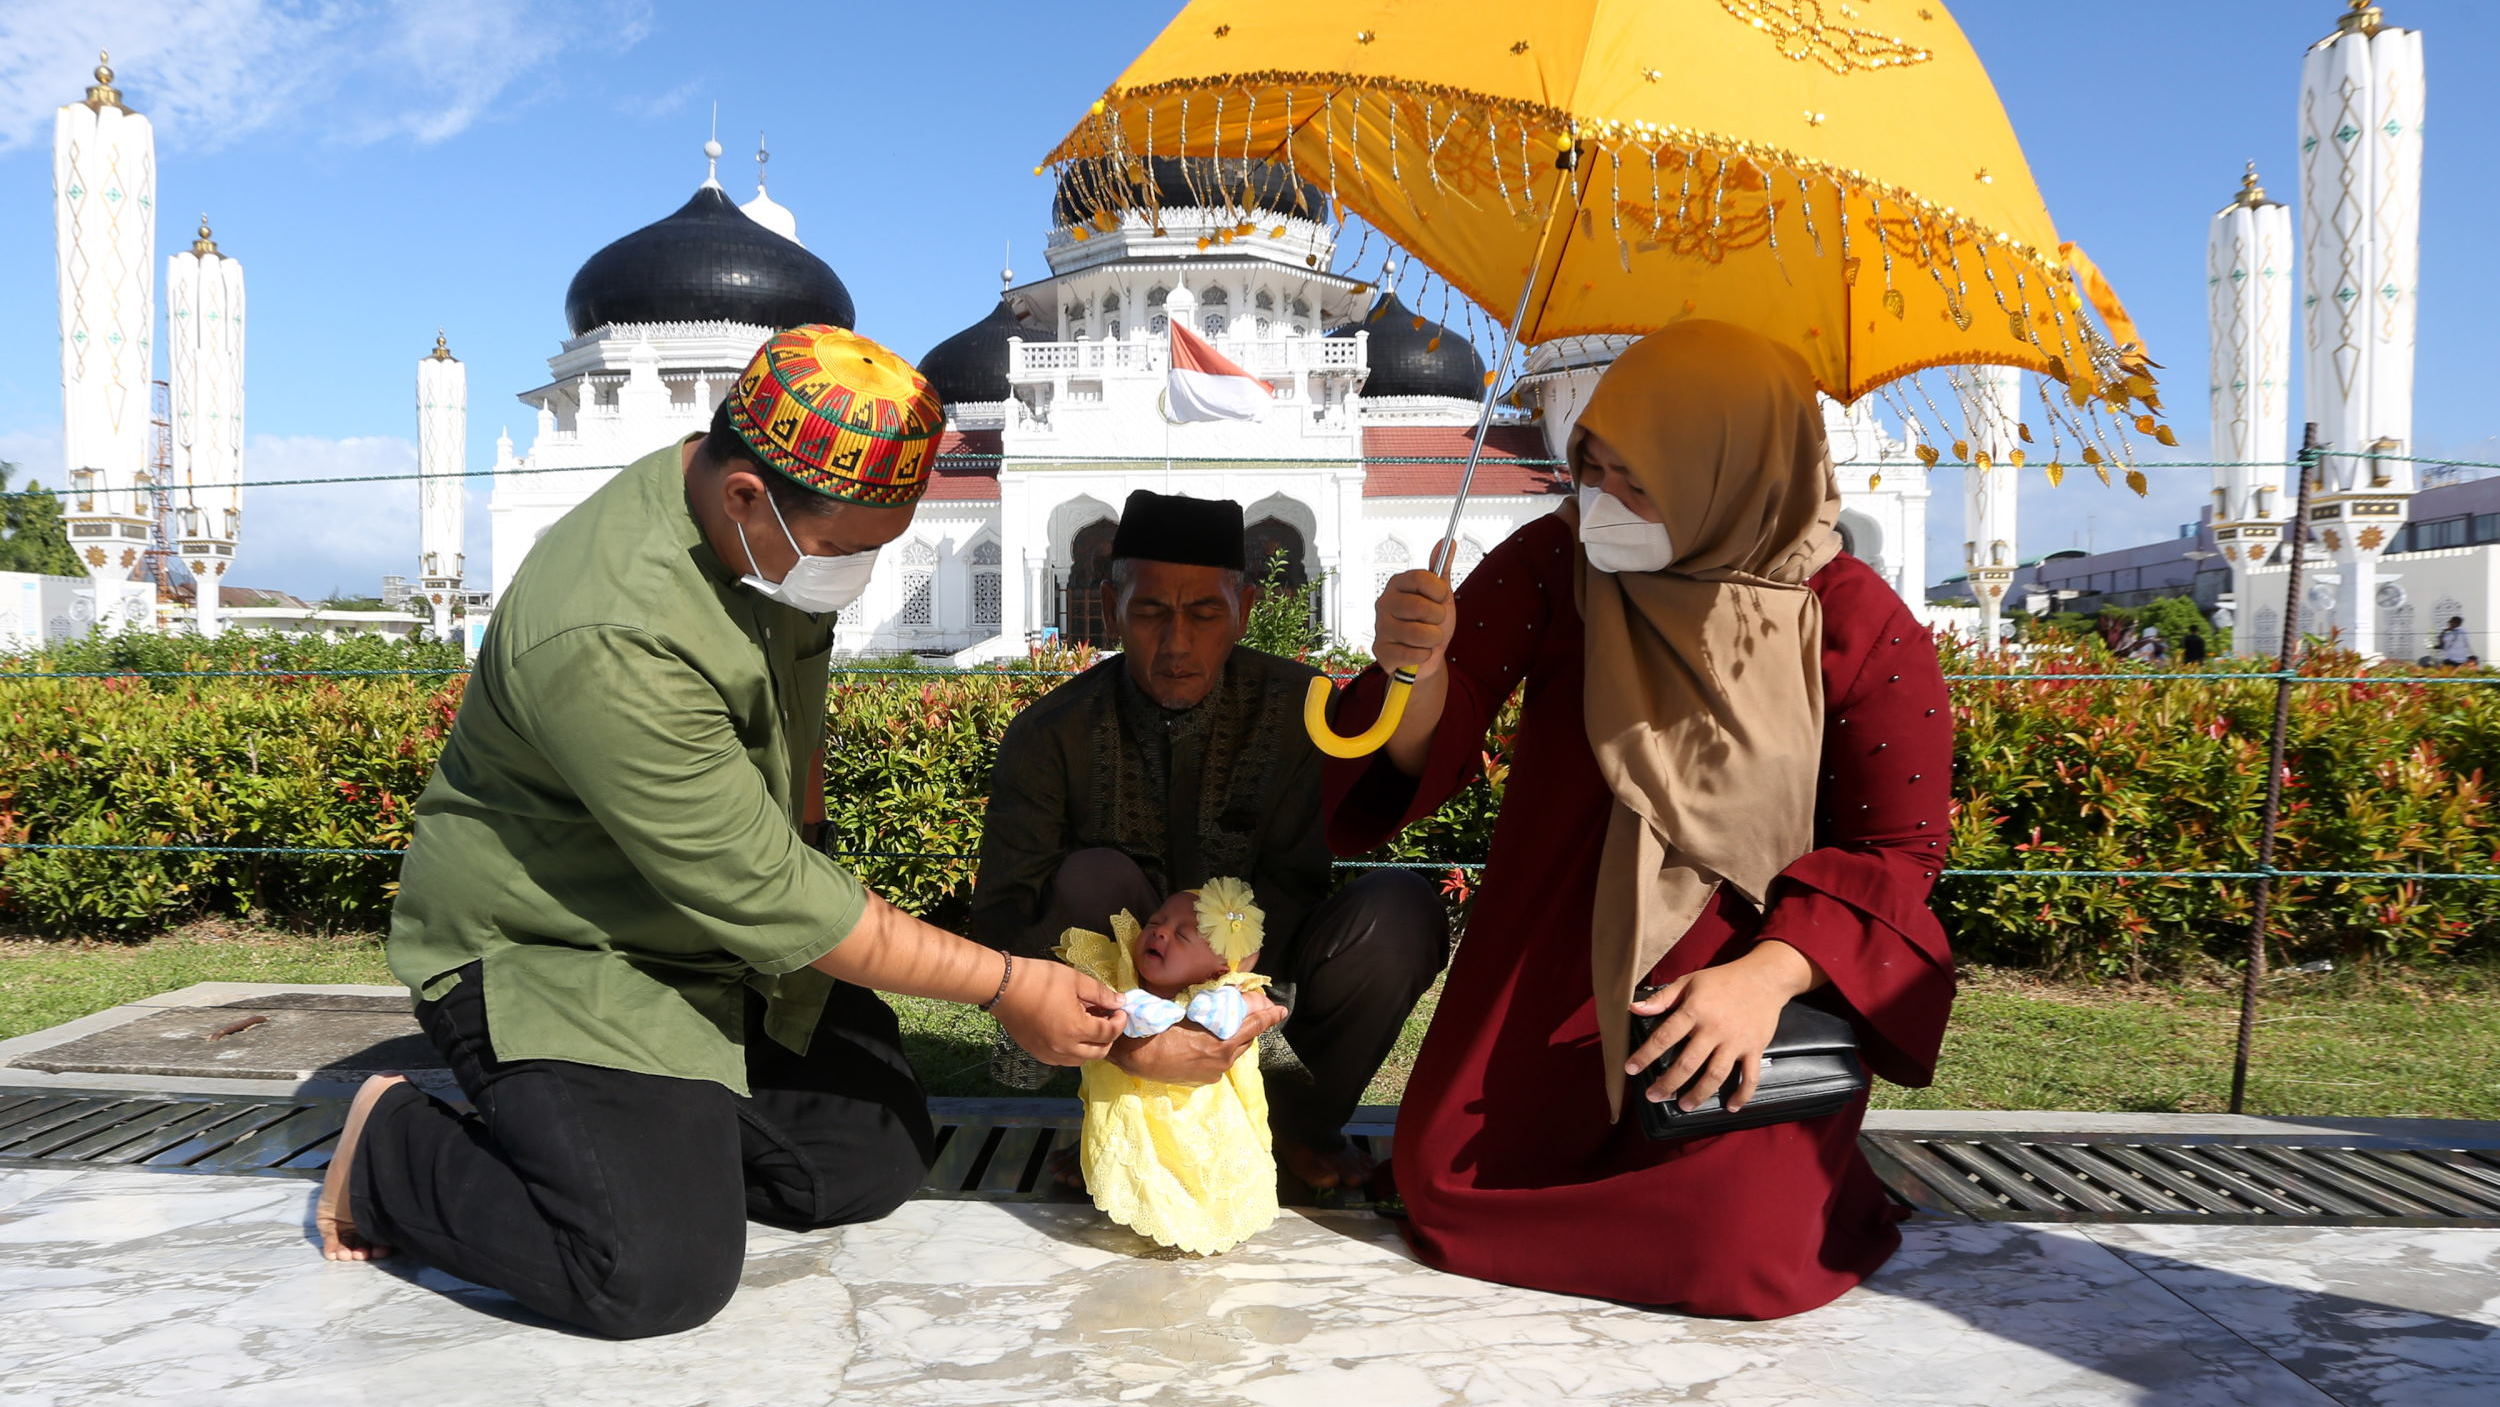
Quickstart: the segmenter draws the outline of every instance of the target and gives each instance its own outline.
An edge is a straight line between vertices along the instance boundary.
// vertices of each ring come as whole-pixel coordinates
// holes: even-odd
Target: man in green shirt
[[[560,1321],[617,1338],[667,1333],[705,1322],[728,1301],[742,1267],[746,1219],[815,1228],[883,1217],[915,1189],[934,1152],[926,1104],[880,990],[981,1004],[1040,1059],[1064,1065],[1103,1055],[1121,1027],[1118,994],[1060,964],[1002,955],[909,918],[873,894],[801,835],[821,819],[821,743],[833,616],[864,587],[877,550],[909,526],[943,422],[926,380],[886,349],[837,327],[806,326],[768,340],[704,434],[631,464],[546,533],[500,601],[436,774],[420,800],[388,944],[393,969],[476,1112],[465,1115],[392,1076],[367,1082],[341,1135],[316,1215],[331,1259],[366,1259],[398,1248]]]

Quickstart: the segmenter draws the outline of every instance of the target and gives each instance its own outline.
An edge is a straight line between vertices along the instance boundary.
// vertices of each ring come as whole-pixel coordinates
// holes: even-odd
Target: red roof
[[[1363,450],[1367,459],[1364,497],[1450,497],[1456,493],[1476,431],[1472,426],[1371,426],[1363,431]],[[1569,493],[1569,475],[1558,466],[1531,462],[1549,458],[1541,430],[1533,425],[1499,425],[1491,427],[1471,490],[1473,496],[1537,496]],[[1433,459],[1428,463],[1383,463],[1383,459]]]
[[[998,455],[1002,452],[1003,432],[994,429],[965,431],[949,430],[941,437],[939,456],[923,501],[995,501],[1000,498]],[[958,456],[973,456],[961,459],[948,458]]]

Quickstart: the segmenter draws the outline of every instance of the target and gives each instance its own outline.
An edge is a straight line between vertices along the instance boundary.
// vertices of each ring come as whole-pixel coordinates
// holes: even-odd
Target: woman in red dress
[[[1420,674],[1405,720],[1382,755],[1331,765],[1327,808],[1331,846],[1361,854],[1437,808],[1478,773],[1486,729],[1524,679],[1523,713],[1484,879],[1399,1113],[1393,1168],[1416,1248],[1431,1265],[1477,1278],[1712,1315],[1771,1319],[1823,1305],[1879,1267],[1898,1245],[1897,1210],[1856,1145],[1866,1101],[1828,1116],[1673,1142],[1646,1139],[1625,1100],[1678,1097],[1690,1108],[1732,1076],[1748,1099],[1782,1005],[1802,993],[1850,1016],[1872,1072],[1903,1085],[1928,1083],[1954,991],[1949,950],[1928,902],[1946,843],[1952,718],[1931,637],[1869,566],[1839,551],[1837,493],[1810,375],[1796,354],[1727,324],[1687,321],[1643,340],[1610,367],[1581,416],[1570,447],[1580,500],[1519,530],[1483,560],[1456,594],[1427,572],[1396,577],[1381,596],[1376,657]],[[1337,708],[1341,727],[1375,718],[1384,679],[1377,668],[1358,679]],[[1649,1089],[1628,1089],[1627,1075],[1688,1036],[1680,1061]],[[1650,1042],[1626,1050],[1630,1010],[1667,1015]],[[1640,982],[1662,989],[1635,1009]]]

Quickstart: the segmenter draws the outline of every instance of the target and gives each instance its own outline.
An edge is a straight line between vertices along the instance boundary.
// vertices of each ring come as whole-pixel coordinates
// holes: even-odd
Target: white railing
[[[1067,377],[1163,376],[1167,368],[1167,343],[1162,336],[1141,340],[1054,342],[1011,341],[1008,377],[1012,383],[1052,381]],[[1303,337],[1276,339],[1218,337],[1210,341],[1219,353],[1256,376],[1294,378],[1310,371],[1357,375],[1367,370],[1367,338]]]

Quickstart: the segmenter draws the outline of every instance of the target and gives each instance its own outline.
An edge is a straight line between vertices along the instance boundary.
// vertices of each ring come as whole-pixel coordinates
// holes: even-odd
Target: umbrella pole
[[[1463,511],[1488,434],[1501,373],[1520,341],[1537,274],[1554,228],[1553,215],[1561,214],[1564,189],[1570,186],[1577,163],[1576,147],[1566,146],[1555,162],[1559,173],[1553,213],[1549,214],[1522,285],[1504,346],[1486,382],[1476,431],[1442,540],[1434,548],[1429,568],[1445,578],[1454,560]],[[1374,723],[1362,732],[1350,737],[1337,734],[1326,712],[1333,690],[1327,675],[1313,678],[1306,696],[1305,729],[1316,747],[1327,756],[1348,759],[1370,755],[1384,746],[1402,721],[1409,694],[1418,677],[1411,669],[1393,670]]]
[[[1508,330],[1507,337],[1494,370],[1486,379],[1478,423],[1442,540],[1435,547],[1431,568],[1445,577],[1453,563],[1464,510],[1488,435],[1497,394],[1500,371],[1506,366],[1519,342],[1546,241],[1541,236],[1536,257],[1528,269]]]

